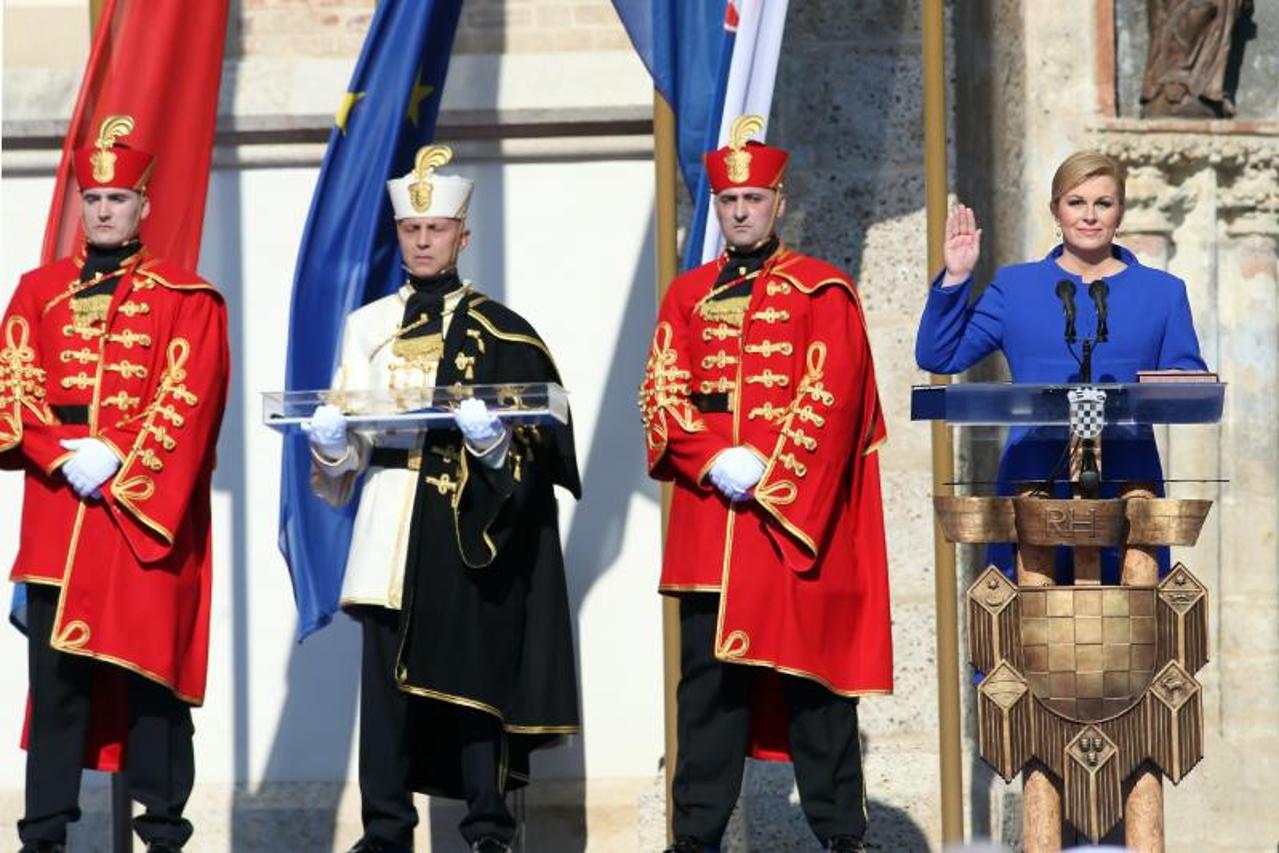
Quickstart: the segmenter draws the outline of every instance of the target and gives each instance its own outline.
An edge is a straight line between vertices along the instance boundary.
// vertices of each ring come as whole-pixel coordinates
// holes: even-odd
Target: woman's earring
[[[1061,240],[1063,235],[1062,236],[1062,231],[1059,223],[1055,223],[1055,236],[1057,240]]]

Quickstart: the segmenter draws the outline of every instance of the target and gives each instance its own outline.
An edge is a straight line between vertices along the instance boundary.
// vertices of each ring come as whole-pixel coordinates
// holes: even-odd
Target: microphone
[[[1056,285],[1056,295],[1062,303],[1065,319],[1065,339],[1068,344],[1073,344],[1077,341],[1076,328],[1076,313],[1074,297],[1077,289],[1075,283],[1068,279],[1063,279]]]
[[[1096,338],[1097,342],[1105,342],[1108,338],[1108,313],[1107,298],[1109,289],[1105,279],[1099,279],[1092,282],[1089,286],[1089,294],[1095,305],[1097,316],[1097,323]]]

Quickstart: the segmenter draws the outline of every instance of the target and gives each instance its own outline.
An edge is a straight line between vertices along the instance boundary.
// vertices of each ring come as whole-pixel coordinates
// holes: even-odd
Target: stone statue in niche
[[[1148,0],[1149,46],[1141,96],[1142,117],[1166,116],[1210,118],[1234,116],[1233,93],[1227,85],[1228,65],[1238,57],[1232,55],[1232,42],[1240,17],[1252,17],[1252,0]]]

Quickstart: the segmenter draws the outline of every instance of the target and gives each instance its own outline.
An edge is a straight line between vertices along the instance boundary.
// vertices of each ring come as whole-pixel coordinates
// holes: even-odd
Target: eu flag
[[[310,210],[295,271],[290,320],[286,389],[303,390],[329,387],[337,362],[344,319],[350,311],[394,291],[402,282],[394,222],[384,182],[411,169],[415,150],[432,140],[462,0],[384,0],[378,4],[350,84],[337,113]],[[299,618],[299,640],[327,624],[337,609],[357,501],[335,510],[314,496],[310,488],[310,456],[305,436],[295,433],[284,437],[279,544],[290,570]]]

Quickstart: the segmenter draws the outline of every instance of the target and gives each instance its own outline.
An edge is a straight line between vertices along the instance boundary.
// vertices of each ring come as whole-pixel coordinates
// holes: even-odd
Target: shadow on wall
[[[345,616],[338,616],[332,625],[292,652],[287,669],[285,701],[273,733],[251,731],[251,660],[249,604],[247,500],[250,482],[244,430],[253,422],[246,417],[243,357],[233,357],[232,390],[219,443],[214,489],[232,495],[232,639],[234,662],[234,768],[236,787],[230,820],[231,849],[239,851],[290,849],[328,851],[336,846],[336,814],[348,769],[356,715],[360,652],[358,627]],[[206,228],[202,265],[227,299],[232,353],[243,356],[248,303],[242,263],[241,176],[237,169],[216,171]],[[251,787],[250,745],[267,736],[270,744],[261,787]],[[227,53],[235,56],[243,12],[243,0],[232,0]],[[234,63],[223,82],[222,102],[232,104],[239,84]],[[281,619],[277,630],[294,635],[293,619]]]
[[[565,546],[569,602],[574,621],[578,677],[581,686],[581,610],[595,583],[603,577],[620,555],[630,503],[637,492],[657,501],[657,485],[645,474],[644,438],[634,400],[647,357],[654,315],[653,217],[639,246],[622,325],[611,355],[602,398],[588,446],[587,437],[578,435],[578,446],[592,448],[581,466],[584,499],[576,509]],[[550,849],[567,853],[586,849],[587,839],[584,747],[591,733],[588,728],[565,748],[535,754],[524,850],[531,851]],[[539,780],[555,779],[549,803],[539,790]]]

